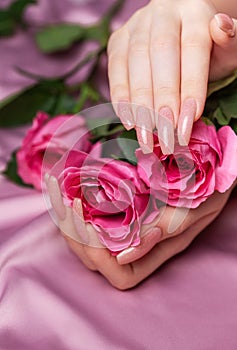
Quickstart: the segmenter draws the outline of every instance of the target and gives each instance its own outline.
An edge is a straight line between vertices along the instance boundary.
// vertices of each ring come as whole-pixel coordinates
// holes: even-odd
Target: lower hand
[[[178,208],[166,207],[156,221],[151,225],[143,227],[140,246],[131,249],[120,254],[116,257],[112,255],[107,249],[102,246],[98,240],[97,233],[93,227],[89,224],[85,224],[83,217],[81,203],[79,200],[75,200],[73,208],[65,207],[63,203],[57,180],[51,176],[47,181],[47,185],[52,205],[57,217],[59,226],[63,235],[71,248],[84,264],[91,270],[98,271],[115,287],[121,290],[125,290],[133,287],[143,280],[169,259],[187,248],[193,240],[207,225],[211,223],[220,212],[224,206],[231,192],[231,189],[222,194],[216,192],[207,201],[203,203],[196,209],[192,209],[188,211],[187,215],[183,216],[184,208]],[[172,220],[176,220],[174,232],[170,233],[170,227]],[[161,232],[161,236],[155,232],[158,225]],[[178,224],[180,216],[182,223]]]

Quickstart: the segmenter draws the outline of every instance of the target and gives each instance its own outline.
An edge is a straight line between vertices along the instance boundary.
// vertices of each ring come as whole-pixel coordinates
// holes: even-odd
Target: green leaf
[[[43,29],[36,34],[36,41],[39,48],[44,53],[48,54],[68,49],[77,41],[85,39],[85,28],[79,25],[74,24],[70,24],[62,23],[64,24],[52,25],[48,26]]]
[[[230,120],[230,118],[226,117],[221,108],[219,106],[215,111],[213,115],[214,119],[215,117],[219,125],[228,125]]]
[[[129,131],[124,131],[117,139],[118,144],[120,148],[124,155],[125,159],[126,160],[130,163],[134,164],[135,166],[137,163],[137,159],[135,153],[136,149],[140,147],[139,146],[136,135],[136,131],[134,129]]]
[[[233,129],[236,134],[237,134],[237,120],[233,119],[232,118],[230,125],[232,129]]]
[[[37,0],[18,0],[14,2],[13,2],[8,9],[8,11],[10,15],[16,22],[20,22],[21,23],[23,19],[23,15],[25,10],[28,5],[37,4]]]
[[[208,88],[207,97],[208,97],[215,92],[216,92],[226,87],[232,83],[237,79],[237,70],[235,70],[232,75],[226,78],[219,80],[215,82],[209,83]]]
[[[85,28],[85,38],[88,40],[92,40],[97,41],[103,46],[105,46],[107,43],[110,33],[106,24],[102,21],[97,25]]]
[[[0,10],[0,37],[10,36],[10,35],[14,34],[15,31],[17,27],[18,24],[23,25],[24,23],[23,18],[24,12],[27,6],[32,4],[36,4],[38,2],[35,0],[17,0],[11,4],[8,8]]]
[[[24,183],[20,177],[17,172],[18,167],[17,166],[16,155],[17,151],[15,151],[12,155],[12,157],[8,163],[7,166],[6,170],[3,173],[8,179],[17,184],[21,186],[33,188],[33,186],[29,185]]]
[[[215,126],[214,125],[214,124],[209,118],[202,116],[201,118],[203,122],[207,125]]]
[[[56,99],[55,103],[52,110],[51,110],[50,114],[53,116],[61,115],[66,114],[64,115],[71,114],[75,114],[74,109],[75,111],[76,100],[71,96],[65,93],[63,93],[55,97]]]
[[[9,98],[1,103],[0,108],[0,127],[12,127],[25,124],[30,123],[38,111],[41,110],[46,112],[51,113],[57,97],[64,86],[62,82],[54,81],[50,81],[46,82],[41,82],[32,86]]]
[[[229,96],[225,96],[225,98],[220,99],[219,103],[222,110],[224,114],[230,118],[237,118],[237,91],[233,92],[235,93],[229,94]]]
[[[10,16],[8,12],[9,11],[0,10],[0,37],[2,37],[9,36],[13,34],[15,30],[15,23],[13,19]]]
[[[97,141],[107,135],[111,121],[111,119],[109,118],[101,118],[97,119],[89,119],[87,120],[87,124],[88,128],[93,136],[93,141]]]

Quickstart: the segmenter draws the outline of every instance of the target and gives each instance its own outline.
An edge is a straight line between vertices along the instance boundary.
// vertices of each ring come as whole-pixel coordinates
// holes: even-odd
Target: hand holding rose
[[[85,265],[89,270],[98,271],[115,287],[121,290],[132,288],[152,273],[166,261],[175,255],[187,248],[193,240],[207,225],[211,223],[220,212],[228,199],[232,189],[230,189],[223,194],[215,192],[207,201],[203,203],[196,209],[191,209],[183,222],[176,230],[173,234],[168,233],[168,228],[173,217],[174,211],[178,209],[178,215],[183,216],[183,208],[175,209],[170,207],[166,207],[158,220],[142,228],[143,233],[140,245],[116,257],[111,254],[108,249],[104,248],[98,239],[97,233],[91,224],[86,224],[83,217],[82,210],[81,201],[75,200],[72,208],[64,205],[60,190],[57,181],[54,177],[49,177],[47,180],[48,189],[53,207],[57,215],[60,229],[70,247]],[[162,231],[156,231],[157,223]]]

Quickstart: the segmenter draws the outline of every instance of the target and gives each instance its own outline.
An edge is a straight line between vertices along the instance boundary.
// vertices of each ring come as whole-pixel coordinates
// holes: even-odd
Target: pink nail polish
[[[158,114],[157,127],[159,140],[161,148],[163,154],[170,154],[174,152],[174,122],[173,113],[169,107],[163,107],[159,110]]]
[[[129,130],[130,130],[135,126],[134,119],[132,113],[131,107],[130,107],[128,102],[119,102],[118,105],[118,115],[121,120],[121,121],[126,129]]]
[[[138,141],[143,152],[145,154],[151,153],[153,151],[153,147],[154,143],[153,142],[153,131],[151,117],[149,110],[145,107],[139,106],[136,110],[136,121],[137,125],[136,128]]]
[[[151,229],[142,237],[140,246],[134,247],[130,247],[126,249],[117,255],[117,260],[119,264],[123,265],[131,262],[137,260],[142,257],[152,249],[160,240],[162,236],[162,232],[161,232],[160,228],[156,227]]]
[[[229,35],[227,36],[234,37],[235,35],[235,25],[231,17],[226,14],[220,13],[219,13],[215,15],[215,18],[220,29],[226,33]]]
[[[180,145],[183,146],[187,146],[189,143],[190,138],[192,130],[194,120],[196,116],[197,109],[197,105],[195,99],[191,98],[184,100],[181,110],[178,123],[178,140]]]

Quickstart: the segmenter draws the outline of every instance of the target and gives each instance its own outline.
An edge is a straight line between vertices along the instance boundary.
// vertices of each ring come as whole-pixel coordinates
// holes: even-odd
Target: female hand
[[[216,13],[222,9],[214,7],[215,0],[152,0],[149,4],[135,13],[124,26],[112,34],[108,46],[108,53],[109,63],[108,70],[112,103],[118,102],[118,107],[115,107],[117,114],[127,129],[135,127],[140,145],[145,153],[151,152],[153,148],[152,131],[156,126],[163,154],[173,153],[174,143],[174,127],[178,127],[178,137],[180,145],[188,145],[193,124],[202,114],[206,97],[208,79],[217,80],[231,73],[237,66],[237,37],[235,33],[236,22],[226,15]]]
[[[231,189],[223,194],[216,193],[196,209],[192,209],[188,211],[187,215],[183,216],[184,208],[176,208],[166,207],[156,221],[151,225],[143,227],[142,237],[140,246],[127,250],[115,257],[105,248],[101,245],[97,237],[97,233],[91,225],[84,222],[81,203],[78,199],[74,200],[73,208],[64,206],[59,187],[56,178],[51,176],[47,180],[47,186],[49,193],[52,206],[56,214],[59,227],[66,240],[71,248],[84,264],[91,270],[98,271],[115,287],[121,290],[132,288],[152,273],[166,261],[175,255],[187,248],[193,240],[220,212],[224,206],[231,192]],[[170,234],[170,226],[173,220],[175,220],[175,230]]]

